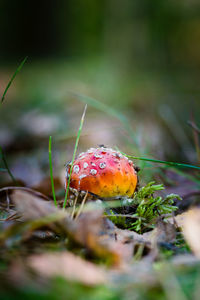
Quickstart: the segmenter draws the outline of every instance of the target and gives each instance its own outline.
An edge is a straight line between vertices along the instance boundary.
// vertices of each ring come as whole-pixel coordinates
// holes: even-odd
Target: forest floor
[[[147,137],[153,132],[148,143],[141,142],[141,131],[137,132],[129,118],[125,118],[123,113],[109,105],[79,94],[71,94],[66,105],[46,100],[41,103],[41,94],[31,86],[32,99],[27,106],[24,99],[18,107],[13,104],[18,99],[15,94],[9,103],[5,97],[0,105],[1,116],[0,145],[0,176],[0,299],[75,299],[171,299],[176,300],[199,299],[200,261],[200,171],[194,158],[199,152],[198,136],[200,131],[194,120],[191,124],[195,147],[187,152],[182,151],[180,157],[192,158],[186,166],[168,162],[163,163],[151,158],[146,161],[141,159],[150,157],[149,153],[159,154],[164,162],[168,152],[174,147],[176,154],[182,145],[188,141],[186,137],[180,134],[179,145],[174,144],[174,137],[170,141],[169,149],[164,149],[165,142],[158,122],[148,116],[143,124],[139,123],[141,115],[136,120],[144,130]],[[133,162],[141,168],[138,174],[139,186],[133,197],[128,199],[118,198],[112,200],[87,197],[78,195],[76,204],[68,194],[66,208],[62,209],[66,194],[64,189],[65,173],[64,165],[67,161],[72,160],[72,156],[86,150],[92,146],[96,147],[102,140],[110,146],[116,145],[125,152],[137,154],[137,160],[133,158]],[[83,103],[74,105],[73,98],[88,103],[88,110],[85,117],[86,129],[77,133]],[[25,99],[29,89],[27,86],[21,96]],[[100,115],[95,113],[93,109],[104,111]],[[73,147],[80,137],[80,143]],[[48,138],[53,132],[53,140]]]

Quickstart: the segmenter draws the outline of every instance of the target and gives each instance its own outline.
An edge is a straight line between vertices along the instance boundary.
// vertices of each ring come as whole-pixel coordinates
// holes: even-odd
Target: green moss
[[[131,218],[126,219],[125,217],[115,215],[113,211],[110,213],[114,215],[110,218],[117,226],[130,229],[140,233],[142,233],[154,227],[156,222],[157,217],[162,216],[168,215],[177,210],[177,208],[174,204],[175,199],[181,200],[180,196],[176,194],[170,194],[165,197],[164,198],[160,196],[156,196],[155,193],[164,189],[163,184],[154,185],[154,182],[149,182],[146,186],[142,187],[135,193],[133,198],[131,201],[129,200],[133,212]],[[133,223],[133,217],[135,217],[135,221]]]

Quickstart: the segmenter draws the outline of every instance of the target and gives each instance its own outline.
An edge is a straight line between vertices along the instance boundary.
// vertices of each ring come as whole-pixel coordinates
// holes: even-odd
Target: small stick
[[[75,220],[78,218],[83,209],[83,207],[85,203],[86,199],[88,195],[88,190],[86,194],[84,197],[79,209],[75,218]]]
[[[72,220],[74,217],[75,211],[76,209],[76,205],[79,194],[78,193],[74,201],[73,208],[71,215]]]
[[[25,187],[13,186],[7,186],[9,187],[0,188],[0,192],[1,192],[9,190],[23,190],[33,194],[38,197],[41,197],[45,199],[46,200],[50,200],[47,196],[41,193],[40,192],[30,188]]]

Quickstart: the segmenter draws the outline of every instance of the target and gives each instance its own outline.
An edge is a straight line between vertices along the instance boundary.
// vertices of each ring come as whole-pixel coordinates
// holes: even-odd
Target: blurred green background
[[[27,54],[28,60],[12,84],[0,109],[0,144],[3,148],[10,166],[14,175],[29,185],[37,184],[49,174],[48,159],[48,136],[53,135],[53,155],[55,174],[63,178],[64,163],[71,159],[77,131],[84,106],[84,102],[88,102],[87,96],[100,102],[90,101],[79,146],[79,152],[100,144],[118,148],[130,154],[191,163],[200,165],[194,141],[194,133],[187,120],[200,124],[200,2],[196,0],[99,0],[26,1],[25,0],[13,1],[0,0],[0,32],[1,36],[0,57],[0,90],[1,96],[13,72]],[[142,167],[148,169],[148,179],[150,179],[156,167],[143,162]],[[4,182],[10,178],[4,173],[0,173],[0,180]]]

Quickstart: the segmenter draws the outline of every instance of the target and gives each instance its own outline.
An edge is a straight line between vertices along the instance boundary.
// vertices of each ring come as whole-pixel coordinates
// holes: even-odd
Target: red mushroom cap
[[[92,148],[85,152],[80,154],[74,162],[71,176],[70,185],[71,188],[74,188],[79,191],[87,191],[96,195],[103,198],[106,197],[127,196],[129,197],[133,196],[137,183],[137,172],[136,172],[132,161],[128,160],[129,159],[120,153],[110,148],[99,147],[101,148]],[[70,171],[70,163],[67,167],[67,171],[66,186]]]

